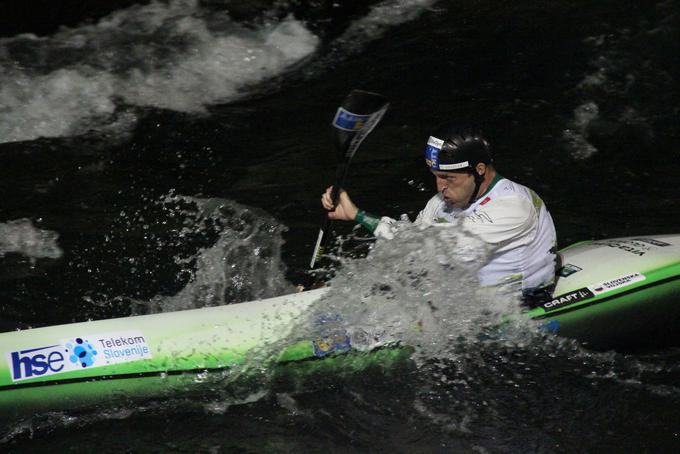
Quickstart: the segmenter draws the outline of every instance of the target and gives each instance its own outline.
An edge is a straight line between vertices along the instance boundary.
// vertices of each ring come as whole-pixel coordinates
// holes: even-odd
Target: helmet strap
[[[479,174],[476,170],[475,168],[471,168],[470,171],[475,180],[475,188],[473,193],[468,203],[468,205],[470,205],[477,199],[477,195],[482,184],[484,180],[484,175]]]

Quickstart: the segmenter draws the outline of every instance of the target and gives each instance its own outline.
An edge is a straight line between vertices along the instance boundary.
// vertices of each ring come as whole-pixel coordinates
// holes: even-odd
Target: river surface
[[[396,328],[419,321],[418,293],[433,293],[447,313],[426,334],[409,340],[416,348],[413,362],[392,370],[377,368],[338,375],[284,390],[265,384],[242,400],[227,392],[102,408],[92,412],[43,414],[3,426],[0,449],[10,452],[405,452],[677,452],[680,448],[680,350],[675,346],[653,351],[597,352],[521,325],[499,335],[480,329],[505,301],[480,307],[471,290],[473,271],[438,239],[408,229],[387,247],[348,225],[334,225],[341,243],[319,272],[306,270],[321,221],[319,195],[333,181],[336,163],[329,124],[342,98],[354,87],[379,92],[391,100],[391,109],[354,157],[346,187],[361,208],[384,215],[414,217],[436,189],[421,157],[428,135],[444,120],[470,121],[482,125],[492,143],[499,173],[538,191],[555,220],[560,247],[585,239],[678,233],[680,224],[680,58],[680,9],[674,1],[539,2],[390,0],[317,15],[313,4],[282,3],[248,21],[232,19],[219,1],[172,0],[122,8],[103,18],[42,35],[25,34],[0,38],[0,325],[5,330],[234,303],[290,293],[297,286],[329,281],[337,290],[324,301],[357,327],[367,325],[375,336],[410,336]],[[414,278],[414,270],[443,258],[451,265],[448,274],[429,284]],[[366,290],[387,282],[390,294]],[[456,343],[436,342],[456,332]],[[360,303],[347,295],[369,292]]]

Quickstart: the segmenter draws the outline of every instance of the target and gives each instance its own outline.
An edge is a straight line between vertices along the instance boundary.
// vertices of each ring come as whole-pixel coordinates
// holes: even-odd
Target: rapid
[[[371,89],[390,98],[391,109],[354,158],[347,186],[358,205],[374,213],[414,218],[435,189],[421,155],[432,126],[448,119],[477,121],[490,133],[499,173],[537,190],[553,215],[561,247],[583,239],[677,232],[680,218],[678,97],[680,12],[674,1],[604,2],[586,6],[553,1],[538,5],[531,2],[390,0],[352,7],[281,2],[244,21],[230,16],[228,1],[169,0],[122,7],[102,17],[41,35],[26,33],[0,38],[0,322],[3,331],[73,322],[229,304],[280,295],[323,282],[330,288],[310,313],[296,321],[287,340],[293,342],[331,330],[345,333],[366,351],[398,343],[414,348],[411,361],[393,368],[367,367],[280,386],[266,367],[280,345],[254,352],[249,367],[263,372],[255,385],[234,390],[227,382],[212,383],[202,391],[166,399],[43,414],[8,423],[0,431],[0,448],[9,452],[92,452],[475,452],[675,452],[680,445],[680,350],[672,347],[653,351],[592,351],[574,341],[556,337],[513,315],[520,310],[517,302],[502,295],[486,299],[474,286],[476,267],[487,252],[482,244],[461,253],[454,230],[422,231],[401,220],[394,241],[375,241],[363,230],[335,223],[338,240],[332,256],[314,273],[307,269],[321,219],[320,194],[332,181],[336,162],[328,125],[341,99],[353,88]]]

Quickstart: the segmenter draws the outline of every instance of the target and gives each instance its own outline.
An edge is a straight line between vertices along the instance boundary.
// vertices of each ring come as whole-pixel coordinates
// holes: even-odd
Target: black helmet
[[[453,124],[446,124],[439,127],[428,140],[425,152],[426,163],[431,170],[444,171],[469,171],[476,175],[474,169],[478,163],[491,164],[490,143],[484,138],[480,131],[472,127]]]

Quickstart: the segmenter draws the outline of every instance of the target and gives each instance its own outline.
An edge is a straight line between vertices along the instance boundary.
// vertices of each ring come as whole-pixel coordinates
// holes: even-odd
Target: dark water
[[[318,198],[335,173],[328,125],[339,102],[352,87],[378,91],[392,100],[391,110],[354,158],[347,187],[361,208],[394,217],[417,214],[434,188],[420,155],[432,127],[447,119],[481,122],[493,142],[498,170],[505,176],[534,188],[550,207],[561,247],[582,239],[677,232],[680,219],[679,34],[680,16],[676,2],[605,1],[586,6],[567,2],[392,2],[329,24],[320,18],[303,21],[281,15],[245,26],[188,1],[120,11],[101,24],[71,28],[42,38],[12,37],[0,40],[0,191],[0,304],[4,329],[226,303],[276,295],[321,278],[305,271],[320,222]],[[499,340],[464,339],[441,359],[431,358],[404,370],[372,370],[286,390],[270,389],[250,404],[233,406],[221,395],[99,410],[94,414],[44,414],[3,429],[3,448],[10,451],[122,452],[675,452],[680,446],[680,403],[678,349],[649,352],[590,352],[570,342],[538,336],[512,336]],[[366,242],[349,242],[345,254],[365,254]],[[336,226],[339,234],[349,234],[351,226]]]

